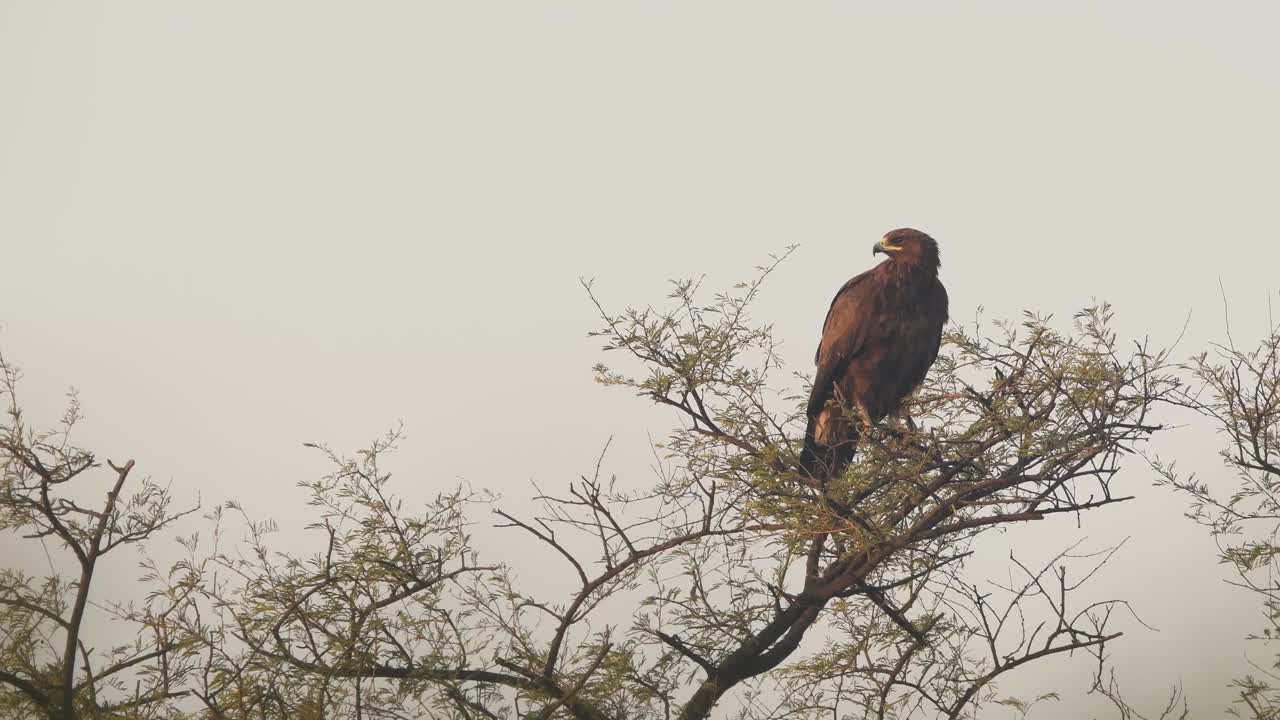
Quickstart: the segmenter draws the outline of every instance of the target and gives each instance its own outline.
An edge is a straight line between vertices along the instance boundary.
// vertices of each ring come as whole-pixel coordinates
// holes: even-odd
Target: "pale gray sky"
[[[295,484],[320,468],[303,440],[354,449],[403,417],[406,424],[399,491],[412,499],[462,480],[521,499],[531,478],[552,487],[589,468],[609,435],[616,436],[607,467],[631,483],[648,481],[648,433],[663,435],[671,416],[590,382],[592,310],[576,278],[595,275],[602,298],[617,305],[661,300],[667,276],[706,272],[713,286],[731,283],[789,243],[803,245],[769,285],[758,312],[774,323],[792,367],[807,370],[827,301],[845,279],[871,265],[868,245],[890,227],[919,226],[940,240],[954,317],[1013,316],[1025,307],[1066,317],[1096,296],[1114,302],[1121,331],[1168,344],[1192,312],[1184,355],[1223,333],[1219,280],[1229,295],[1237,340],[1260,337],[1280,255],[1273,229],[1280,182],[1280,7],[1273,2],[869,3],[653,2],[81,3],[1,1],[0,17],[0,348],[26,369],[25,400],[34,416],[54,418],[68,383],[80,388],[89,419],[81,440],[105,456],[137,458],[139,471],[173,481],[178,498],[242,499],[295,532],[305,520]],[[1085,535],[1097,547],[1133,535],[1099,591],[1130,598],[1157,634],[1134,625],[1114,653],[1132,695],[1152,705],[1171,683],[1184,683],[1199,715],[1216,716],[1229,697],[1222,685],[1245,668],[1242,635],[1259,624],[1254,601],[1222,585],[1209,539],[1179,515],[1183,502],[1151,488],[1149,472],[1136,462],[1122,481],[1140,502],[1009,537],[1034,554]],[[1065,659],[1009,678],[1009,691],[1084,690],[1088,663]],[[1213,474],[1215,439],[1196,427],[1173,431],[1163,446]],[[1035,717],[1079,717],[1067,701]]]

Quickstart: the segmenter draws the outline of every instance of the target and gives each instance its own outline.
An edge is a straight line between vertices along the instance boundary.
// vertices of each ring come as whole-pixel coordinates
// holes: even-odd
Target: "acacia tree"
[[[1210,419],[1225,442],[1218,455],[1234,479],[1234,487],[1227,494],[1196,477],[1179,471],[1175,462],[1156,459],[1152,461],[1162,483],[1188,495],[1192,503],[1187,516],[1207,528],[1217,543],[1221,561],[1235,571],[1238,586],[1256,594],[1261,602],[1263,621],[1261,630],[1248,638],[1265,646],[1280,637],[1280,456],[1280,326],[1273,326],[1268,336],[1251,348],[1241,349],[1231,340],[1193,358],[1187,367],[1195,382],[1177,397],[1178,402]],[[1256,672],[1233,681],[1240,694],[1231,714],[1262,720],[1280,719],[1280,654],[1276,654],[1265,664],[1253,663]]]
[[[658,478],[647,488],[592,471],[557,491],[537,492],[534,508],[515,510],[496,499],[458,488],[408,511],[392,493],[387,457],[400,436],[394,432],[352,458],[318,445],[334,471],[304,485],[315,514],[316,553],[300,556],[271,549],[272,524],[233,504],[213,511],[212,547],[186,541],[188,556],[172,573],[156,573],[162,596],[183,596],[181,611],[165,615],[164,627],[200,654],[199,671],[184,676],[193,712],[209,718],[386,717],[649,719],[725,717],[970,717],[998,697],[994,683],[1005,673],[1050,656],[1080,651],[1102,663],[1122,601],[1076,602],[1078,589],[1110,555],[1071,547],[1036,564],[1011,557],[1010,584],[969,579],[962,568],[982,533],[1092,511],[1130,499],[1112,490],[1122,459],[1159,429],[1148,415],[1178,388],[1163,352],[1118,346],[1105,305],[1087,309],[1062,328],[1041,317],[951,328],[926,385],[912,398],[906,424],[864,433],[857,460],[841,477],[818,483],[798,470],[803,398],[794,396],[768,326],[757,325],[750,312],[778,258],[753,280],[704,300],[699,282],[674,282],[666,306],[608,310],[587,284],[602,324],[593,335],[622,360],[595,368],[598,381],[670,408],[679,421],[661,444]],[[532,568],[479,556],[470,540],[475,516],[485,510],[513,541],[540,544],[546,560]],[[528,578],[560,572],[567,581],[550,594]],[[244,528],[245,542],[231,541],[233,528]]]
[[[94,578],[104,558],[114,551],[142,544],[187,512],[171,512],[169,490],[146,479],[130,484],[134,460],[117,465],[108,460],[111,476],[108,490],[97,506],[85,503],[71,489],[100,467],[93,454],[72,444],[72,433],[82,414],[74,391],[59,425],[47,432],[28,427],[16,398],[20,372],[0,355],[0,394],[6,405],[6,419],[0,426],[0,532],[15,532],[70,556],[75,572],[69,577],[56,573],[37,578],[11,568],[0,569],[0,717],[21,718],[147,718],[163,716],[173,699],[183,696],[186,676],[194,664],[184,637],[172,632],[167,618],[184,610],[194,587],[174,584],[165,592],[151,594],[141,606],[118,604],[98,606],[102,617],[134,627],[135,641],[101,651],[85,641]]]

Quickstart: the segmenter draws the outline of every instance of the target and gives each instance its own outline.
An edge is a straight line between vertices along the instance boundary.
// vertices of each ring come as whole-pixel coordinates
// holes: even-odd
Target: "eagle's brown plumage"
[[[874,246],[873,253],[885,253],[889,259],[848,281],[837,293],[827,314],[815,360],[817,369],[807,409],[808,421],[801,464],[811,476],[823,481],[842,472],[853,457],[861,425],[873,423],[898,410],[905,398],[923,381],[938,352],[942,330],[948,316],[948,296],[938,277],[940,259],[936,241],[925,233],[908,228],[890,231]]]

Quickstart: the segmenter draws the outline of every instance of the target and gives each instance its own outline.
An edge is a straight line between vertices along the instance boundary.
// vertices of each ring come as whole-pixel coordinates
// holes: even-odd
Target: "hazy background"
[[[524,500],[531,479],[553,488],[588,470],[612,434],[606,470],[633,484],[650,480],[648,434],[664,435],[672,415],[591,383],[593,313],[577,277],[596,276],[599,295],[614,306],[663,300],[665,277],[707,272],[710,288],[732,284],[789,243],[803,246],[767,285],[757,316],[774,323],[792,368],[808,371],[826,305],[842,281],[872,264],[868,246],[890,227],[917,226],[940,240],[954,319],[1012,316],[1027,307],[1065,318],[1096,296],[1114,302],[1121,332],[1170,344],[1191,314],[1180,357],[1223,335],[1223,285],[1237,341],[1252,343],[1267,329],[1267,301],[1275,292],[1280,106],[1280,7],[1274,3],[1127,2],[911,4],[688,2],[77,3],[0,1],[0,349],[26,370],[25,405],[36,420],[56,418],[67,385],[78,386],[88,415],[81,442],[173,485],[180,501],[238,499],[283,524],[280,543],[300,542],[307,515],[296,483],[322,468],[304,440],[354,450],[403,418],[408,438],[397,460],[398,491],[413,500],[462,481]],[[1150,471],[1135,461],[1121,484],[1140,499],[1075,522],[1065,517],[1006,537],[1031,559],[1085,535],[1091,548],[1132,537],[1096,589],[1130,599],[1156,633],[1130,622],[1113,653],[1130,697],[1152,708],[1175,682],[1185,685],[1197,716],[1218,716],[1249,656],[1266,663],[1275,652],[1240,640],[1262,624],[1256,600],[1223,584],[1210,538],[1180,515],[1184,502],[1150,486]],[[1032,716],[1077,718],[1090,667],[1082,656],[1014,671],[1001,688],[1024,696],[1056,687],[1068,698]],[[1217,440],[1202,425],[1170,431],[1160,447],[1215,476]],[[134,593],[132,557],[118,557],[101,593]],[[47,569],[42,550],[2,538],[4,556]],[[477,529],[480,546],[515,556],[491,530]]]

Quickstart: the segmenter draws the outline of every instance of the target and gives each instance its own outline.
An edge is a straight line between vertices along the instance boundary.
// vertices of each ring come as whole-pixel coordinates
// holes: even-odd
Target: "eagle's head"
[[[918,230],[907,228],[891,230],[873,246],[873,254],[883,253],[888,256],[889,261],[897,265],[915,267],[935,271],[940,265],[940,256],[937,242],[932,237]]]

